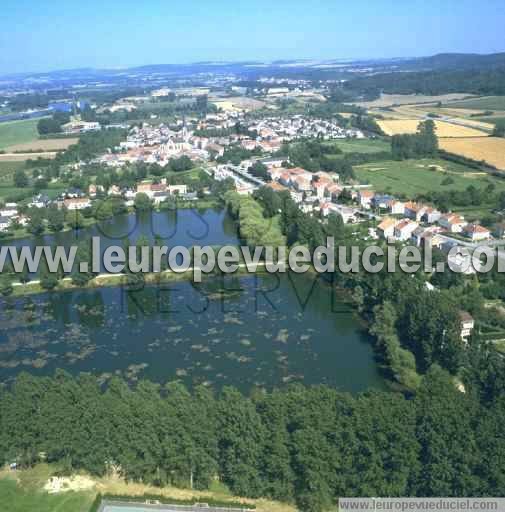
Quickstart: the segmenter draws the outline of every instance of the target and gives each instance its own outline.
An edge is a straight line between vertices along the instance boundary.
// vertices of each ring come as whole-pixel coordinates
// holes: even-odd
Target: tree
[[[0,294],[4,296],[7,296],[12,294],[13,290],[12,282],[11,280],[11,276],[8,275],[4,273],[0,274]]]
[[[505,120],[501,119],[495,123],[495,126],[493,132],[493,136],[498,137],[505,137]]]
[[[48,263],[44,252],[43,251],[40,261],[40,267],[39,274],[40,286],[45,290],[53,290],[57,286],[58,282],[58,278],[57,273],[51,272],[49,269]]]
[[[78,286],[84,286],[93,278],[93,274],[91,271],[92,253],[90,240],[88,239],[80,242],[77,249],[74,264],[74,268],[71,277],[74,284]],[[81,270],[81,263],[88,263],[88,270]]]
[[[27,226],[27,231],[33,235],[38,236],[44,232],[44,222],[42,217],[38,209],[29,213],[29,218]]]
[[[333,237],[336,241],[344,239],[345,234],[345,226],[343,221],[342,216],[338,215],[332,212],[328,217],[327,223],[324,230],[327,237]]]
[[[258,200],[261,204],[263,208],[263,212],[265,216],[270,218],[276,215],[280,212],[282,205],[282,199],[271,187],[265,186],[260,188],[254,192],[254,198]]]
[[[55,133],[61,133],[62,131],[61,124],[57,119],[53,118],[43,118],[38,121],[37,126],[37,130],[40,135],[45,135]]]
[[[19,169],[15,171],[13,180],[14,182],[15,187],[20,188],[24,188],[28,186],[29,182],[28,178],[24,170],[23,169]]]
[[[171,159],[169,164],[172,171],[177,172],[181,172],[189,170],[193,168],[193,164],[191,160],[187,155],[184,155],[176,159]]]
[[[46,218],[48,222],[48,226],[50,230],[54,232],[58,232],[62,230],[64,226],[65,215],[65,211],[63,209],[59,209],[56,205],[52,205],[47,208],[46,213]]]
[[[253,165],[248,168],[248,172],[252,175],[256,177],[260,178],[266,181],[271,181],[271,178],[266,165],[259,161],[256,161]]]
[[[77,210],[71,210],[73,211],[68,211],[66,215],[66,221],[72,229],[78,230],[79,229],[83,228],[85,225],[85,220],[81,212]]]
[[[146,211],[151,209],[152,207],[152,202],[148,195],[146,194],[141,192],[136,194],[134,202],[134,207],[139,211]]]

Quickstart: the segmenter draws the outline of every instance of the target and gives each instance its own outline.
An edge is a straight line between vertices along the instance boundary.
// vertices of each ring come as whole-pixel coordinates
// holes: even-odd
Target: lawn
[[[28,143],[38,139],[37,124],[40,119],[27,119],[29,120],[24,120],[0,123],[0,150],[3,150],[8,147],[14,145]]]
[[[386,161],[362,165],[353,167],[359,180],[372,184],[375,190],[415,198],[418,194],[427,192],[449,190],[465,190],[470,184],[479,187],[485,187],[490,183],[495,184],[497,190],[505,190],[505,180],[501,180],[454,163],[439,159],[424,159],[420,160],[394,161]],[[441,183],[449,177],[454,182],[445,186]],[[430,166],[435,168],[430,170]]]
[[[3,474],[0,477],[0,501],[1,509],[9,512],[25,512],[29,511],[46,512],[88,512],[95,497],[95,492],[73,492],[49,495],[41,489],[49,477],[50,473],[47,465],[39,465],[35,469],[9,475]]]
[[[459,108],[481,110],[505,110],[505,96],[490,96],[486,97],[483,97],[448,103],[444,103],[444,106],[452,108]]]

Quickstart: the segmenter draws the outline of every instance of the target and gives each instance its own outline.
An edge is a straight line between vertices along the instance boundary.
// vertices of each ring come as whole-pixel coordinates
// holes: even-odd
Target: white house
[[[361,207],[365,209],[370,209],[371,207],[372,200],[374,196],[374,192],[373,192],[369,190],[360,190],[358,193],[358,200]]]
[[[438,221],[438,224],[446,230],[452,233],[461,233],[464,227],[467,223],[463,218],[455,214],[450,213],[448,214],[442,215]]]
[[[63,201],[64,205],[67,209],[71,211],[76,210],[82,210],[91,206],[91,202],[89,198],[83,197],[85,198],[72,198],[66,199]]]
[[[397,220],[389,218],[385,218],[378,226],[377,229],[379,233],[379,235],[383,237],[381,238],[387,239],[394,236],[394,233],[395,227],[398,222]]]
[[[17,216],[17,208],[6,208],[0,210],[0,217],[6,217],[11,218]]]
[[[468,237],[473,241],[478,241],[487,240],[490,238],[491,234],[489,230],[482,226],[477,224],[467,224],[463,229],[463,234]]]
[[[432,224],[438,221],[441,217],[441,212],[431,207],[427,207],[422,217],[422,220],[427,223]]]
[[[6,217],[0,216],[0,232],[6,231],[10,224],[11,219]]]
[[[393,199],[388,202],[387,206],[391,214],[403,215],[405,212],[405,203],[402,202],[395,199]]]
[[[466,342],[468,337],[470,336],[475,326],[475,322],[473,317],[469,313],[465,311],[460,311],[459,313],[461,325],[461,338]]]
[[[394,237],[399,241],[405,241],[411,238],[412,234],[418,227],[417,223],[407,219],[403,219],[395,226],[394,231]]]
[[[186,195],[188,191],[187,190],[187,185],[183,184],[181,185],[169,185],[167,188],[167,192],[171,195]]]

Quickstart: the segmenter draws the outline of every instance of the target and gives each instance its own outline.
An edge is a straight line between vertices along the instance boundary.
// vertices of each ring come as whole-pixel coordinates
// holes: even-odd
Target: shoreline
[[[0,236],[0,246],[2,246],[4,242],[23,239],[33,239],[46,236],[53,236],[58,233],[67,233],[71,231],[79,231],[90,228],[102,222],[108,222],[122,215],[129,215],[136,214],[137,210],[131,206],[126,212],[117,214],[109,218],[100,220],[93,218],[85,218],[85,225],[82,227],[77,229],[68,225],[56,232],[50,231],[45,229],[44,232],[38,235],[34,235],[25,230],[21,232],[14,233],[4,236]],[[149,211],[160,213],[165,212],[177,211],[179,209],[211,209],[219,207],[220,203],[218,199],[199,199],[192,201],[184,201],[177,203],[175,208],[166,210],[159,208],[153,208]]]
[[[83,290],[91,290],[99,288],[103,288],[125,286],[136,286],[127,284],[128,274],[99,274],[92,279],[85,286],[73,285],[71,277],[66,277],[59,281],[57,286],[51,290],[43,289],[40,285],[40,280],[27,281],[27,283],[15,282],[12,283],[13,291],[10,295],[1,297],[5,300],[10,297],[17,298],[32,295],[37,295],[47,293],[69,292]],[[183,272],[175,272],[170,269],[158,272],[131,274],[135,276],[142,276],[144,285],[158,284],[165,282],[187,280],[192,280],[194,273],[198,268],[191,267]],[[202,278],[215,277],[222,275],[231,275],[229,276],[263,273],[268,273],[265,262],[258,262],[256,271],[248,272],[246,263],[240,263],[238,270],[230,274],[222,274],[213,272],[209,273],[202,272]]]

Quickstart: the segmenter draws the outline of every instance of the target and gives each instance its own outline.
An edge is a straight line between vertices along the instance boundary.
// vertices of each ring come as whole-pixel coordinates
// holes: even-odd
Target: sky
[[[280,59],[336,59],[379,58],[430,55],[443,52],[486,53],[505,51],[505,0],[269,0],[103,0],[1,0],[0,74],[45,71],[86,67],[103,68],[121,68],[147,64],[253,60],[268,61]]]

